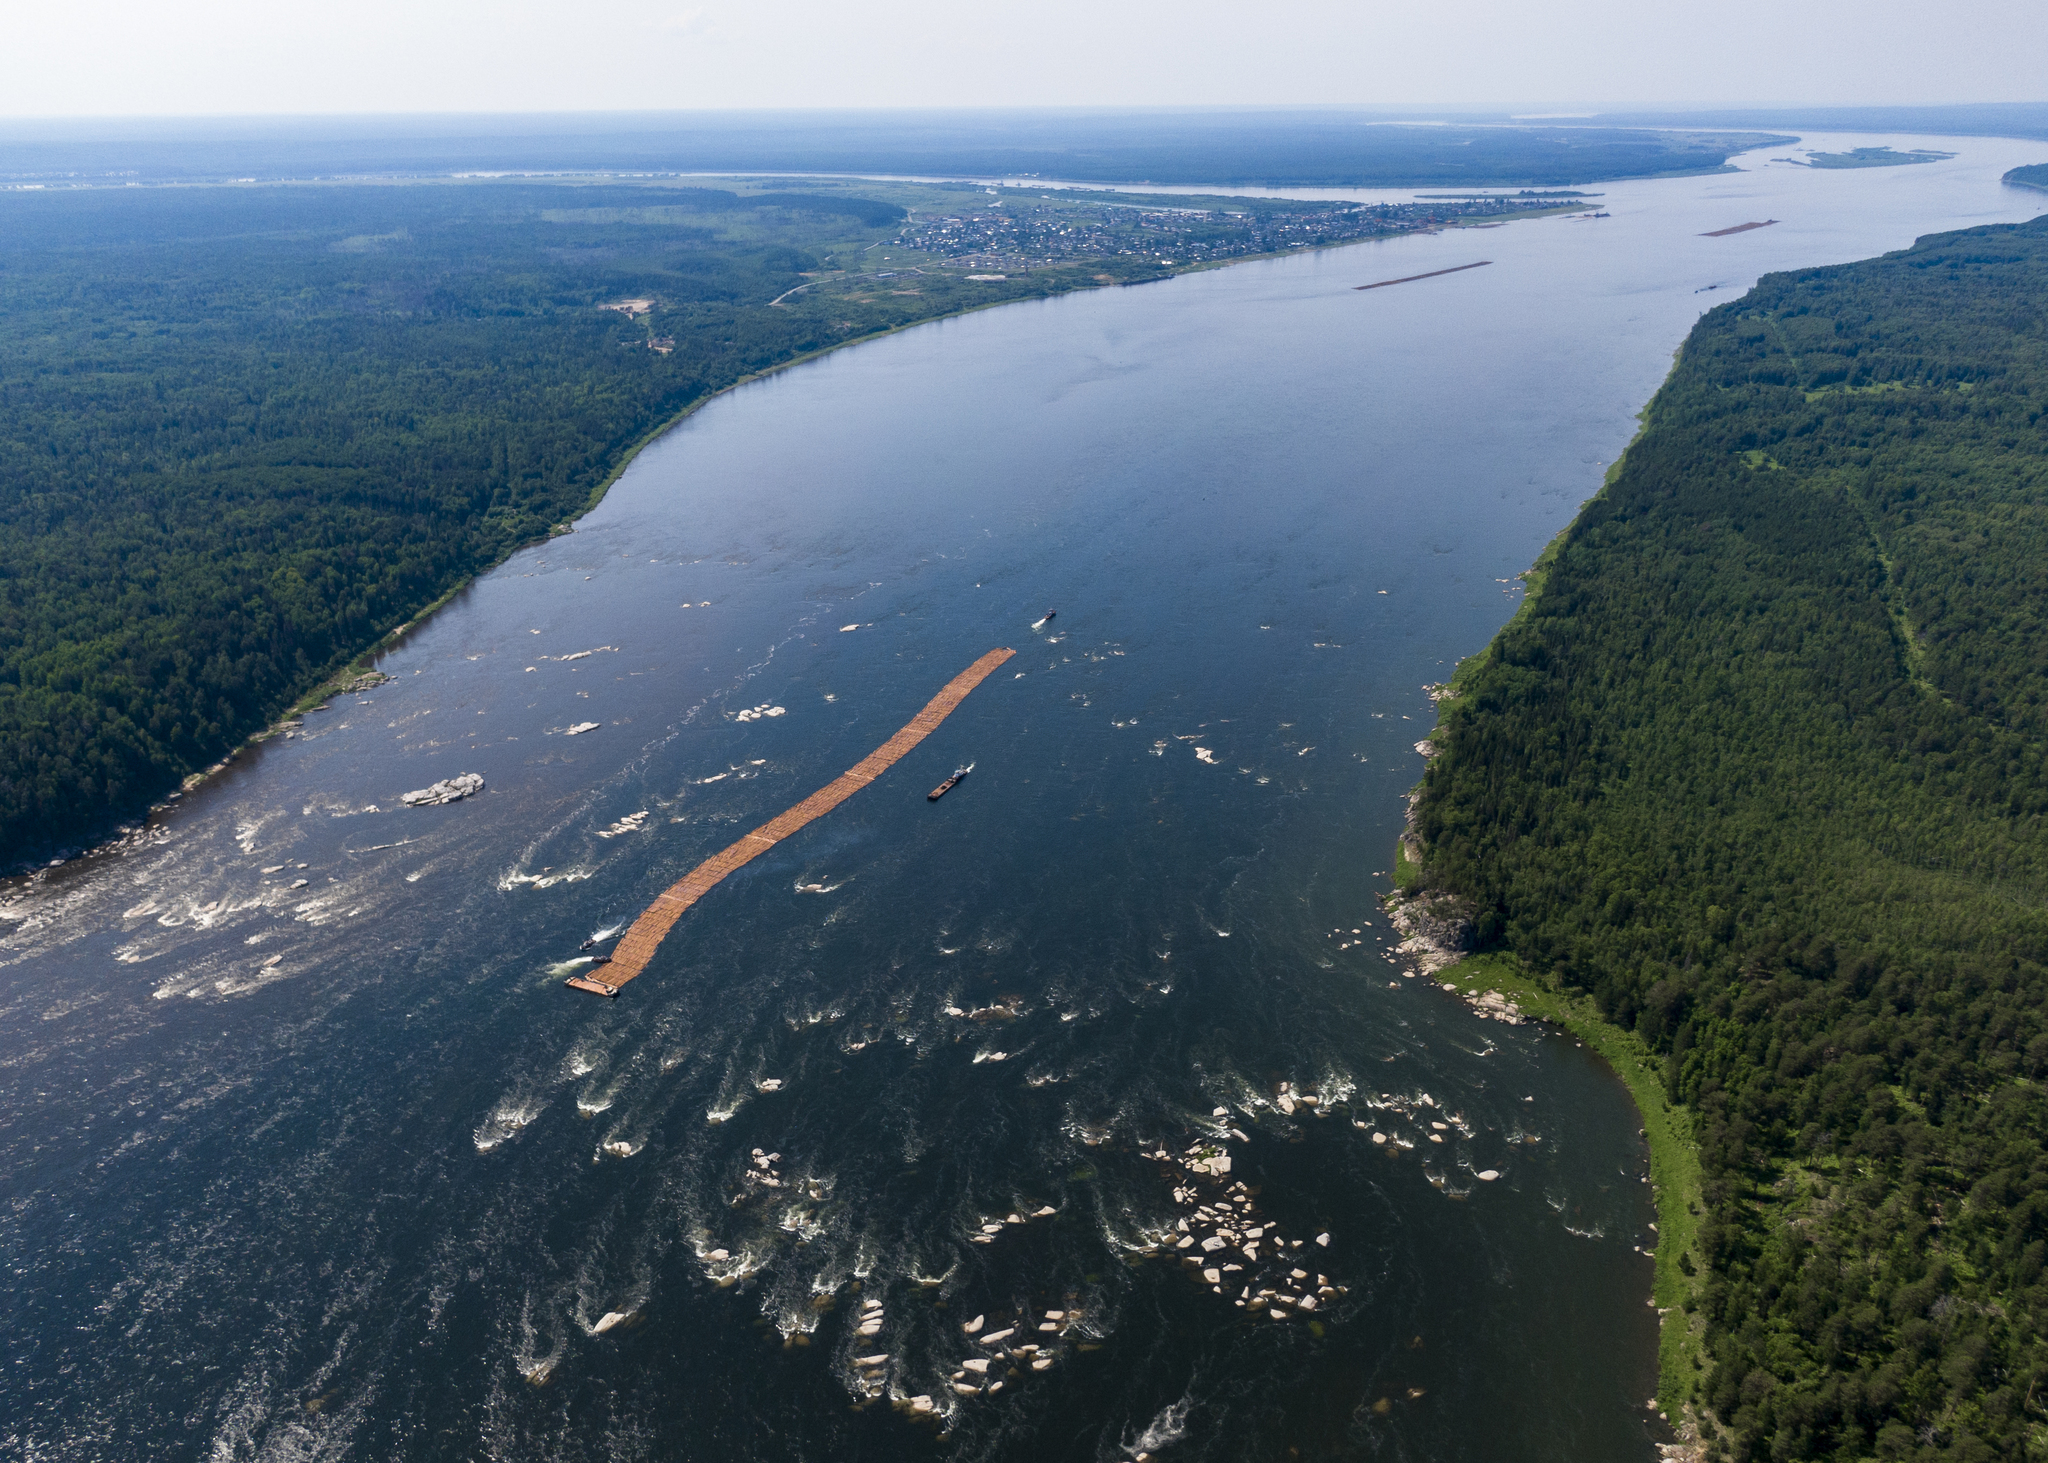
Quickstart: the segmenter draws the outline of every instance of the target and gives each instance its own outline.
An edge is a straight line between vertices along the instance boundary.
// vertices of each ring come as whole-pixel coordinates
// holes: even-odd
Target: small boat
[[[1039,623],[1044,624],[1056,617],[1057,610],[1049,608]]]
[[[974,763],[957,768],[953,774],[930,792],[927,796],[929,801],[935,802],[956,786],[972,770]]]

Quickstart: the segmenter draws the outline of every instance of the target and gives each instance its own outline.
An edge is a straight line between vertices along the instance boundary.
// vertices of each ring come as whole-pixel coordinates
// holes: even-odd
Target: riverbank
[[[1660,1316],[1658,1403],[1665,1415],[1681,1426],[1704,1369],[1703,1324],[1696,1314],[1703,1269],[1695,1248],[1702,1211],[1701,1170],[1691,1111],[1668,1098],[1665,1063],[1634,1034],[1602,1018],[1590,996],[1567,990],[1527,969],[1512,954],[1470,954],[1433,974],[1468,1000],[1495,992],[1517,1007],[1522,1016],[1556,1025],[1598,1053],[1626,1085],[1638,1111],[1650,1153],[1650,1176],[1658,1210],[1653,1299]]]

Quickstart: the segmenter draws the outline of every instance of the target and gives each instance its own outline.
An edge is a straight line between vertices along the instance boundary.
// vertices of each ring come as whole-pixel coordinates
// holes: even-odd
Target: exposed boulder
[[[401,800],[408,806],[436,806],[454,802],[482,791],[485,785],[482,775],[474,773],[462,773],[453,778],[437,782],[429,787],[404,793]]]

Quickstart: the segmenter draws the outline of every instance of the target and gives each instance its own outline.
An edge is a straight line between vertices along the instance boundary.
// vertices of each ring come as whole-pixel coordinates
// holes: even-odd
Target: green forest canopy
[[[1670,1092],[1693,1109],[1707,1185],[1697,1261],[1709,1271],[1699,1313],[1714,1364],[1701,1382],[1715,1454],[1745,1459],[2038,1458],[2048,1410],[2048,554],[2048,220],[1929,238],[1881,260],[1775,276],[1700,320],[1615,477],[1538,564],[1526,605],[1486,652],[1460,669],[1417,807],[1427,885],[1470,901],[1483,943],[1581,990],[1665,1055]]]

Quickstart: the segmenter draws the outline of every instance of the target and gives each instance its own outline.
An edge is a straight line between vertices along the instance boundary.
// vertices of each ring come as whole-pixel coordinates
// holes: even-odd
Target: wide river
[[[153,840],[5,887],[0,1010],[0,1455],[36,1459],[1218,1459],[1609,1460],[1653,1457],[1655,1364],[1646,1157],[1624,1089],[1568,1036],[1485,1021],[1395,963],[1379,899],[1437,683],[1514,609],[1520,572],[1600,483],[1694,318],[1772,269],[1862,258],[1938,229],[2034,216],[2048,199],[1997,182],[2048,145],[1886,138],[1959,151],[1953,162],[1825,172],[1750,157],[1743,173],[1606,186],[1591,217],[1368,244],[977,314],[843,351],[721,398],[646,452],[574,534],[521,554],[406,636],[375,692],[341,698],[153,819]],[[898,768],[713,891],[616,1002],[564,989],[567,962],[701,859],[847,769],[993,646],[1019,653]],[[404,791],[473,770],[488,791],[446,808],[402,807]],[[1237,1236],[1194,1266],[1179,1259],[1180,1222]],[[1485,260],[1491,266],[1361,294],[1352,286]],[[1191,1146],[1232,1160],[1227,1179],[1182,1167]],[[974,772],[938,804],[923,794],[963,763]]]

